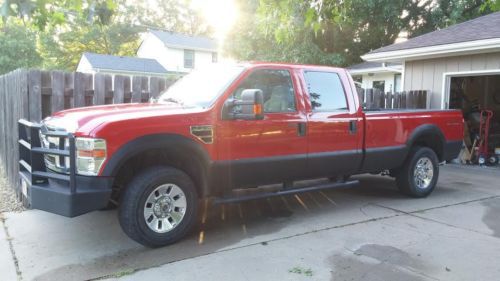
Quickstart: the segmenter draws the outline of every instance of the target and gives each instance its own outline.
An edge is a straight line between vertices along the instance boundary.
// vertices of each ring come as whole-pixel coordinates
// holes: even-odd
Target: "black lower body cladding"
[[[445,161],[449,161],[454,159],[458,157],[459,154],[463,144],[463,140],[459,140],[455,141],[447,141],[445,144],[442,159],[439,160]]]

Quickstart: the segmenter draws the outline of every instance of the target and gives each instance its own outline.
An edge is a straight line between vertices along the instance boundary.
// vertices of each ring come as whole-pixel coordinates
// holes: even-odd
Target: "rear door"
[[[306,173],[307,141],[305,134],[305,128],[306,120],[303,102],[299,102],[298,92],[296,85],[297,78],[291,70],[286,68],[267,67],[254,69],[235,87],[230,97],[238,99],[244,89],[259,89],[263,91],[264,97],[264,120],[222,120],[217,127],[217,140],[220,163],[224,165],[225,176],[230,177],[232,186],[248,186],[260,184],[275,183],[293,179]]]
[[[320,69],[303,70],[303,85],[307,93],[306,98],[308,125],[307,131],[308,139],[308,171],[310,175],[316,177],[342,175],[355,173],[359,169],[362,159],[362,116],[357,109],[352,95],[348,77],[344,70]]]

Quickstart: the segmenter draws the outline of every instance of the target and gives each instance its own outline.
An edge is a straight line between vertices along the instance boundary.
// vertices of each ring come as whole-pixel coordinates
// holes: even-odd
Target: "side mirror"
[[[230,99],[225,102],[223,110],[223,119],[228,120],[240,119],[249,120],[261,120],[264,118],[263,109],[263,92],[259,89],[246,89],[242,92],[240,100]],[[237,106],[241,106],[239,112],[234,112],[234,108]]]

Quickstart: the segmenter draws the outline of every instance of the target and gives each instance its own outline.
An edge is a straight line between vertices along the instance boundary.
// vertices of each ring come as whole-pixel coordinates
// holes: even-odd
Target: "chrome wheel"
[[[186,205],[187,207],[186,196],[180,187],[174,184],[163,184],[154,189],[148,197],[144,206],[144,218],[147,225],[150,229],[157,233],[165,233],[170,231],[180,224],[186,212]]]
[[[421,189],[425,189],[429,187],[430,186],[433,179],[434,173],[434,167],[432,161],[427,157],[421,157],[417,162],[415,166],[414,173],[414,181],[417,188]]]

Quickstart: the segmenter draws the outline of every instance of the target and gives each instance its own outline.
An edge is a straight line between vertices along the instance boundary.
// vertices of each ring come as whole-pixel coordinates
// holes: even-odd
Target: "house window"
[[[216,52],[212,52],[212,63],[217,63],[218,61],[218,53]]]
[[[394,91],[396,92],[400,92],[401,90],[401,76],[402,78],[401,74],[395,74],[394,79]]]
[[[194,66],[195,52],[192,50],[184,50],[184,68],[194,68]]]
[[[381,92],[385,92],[385,81],[373,81],[372,87],[373,89],[377,89],[381,91]]]

